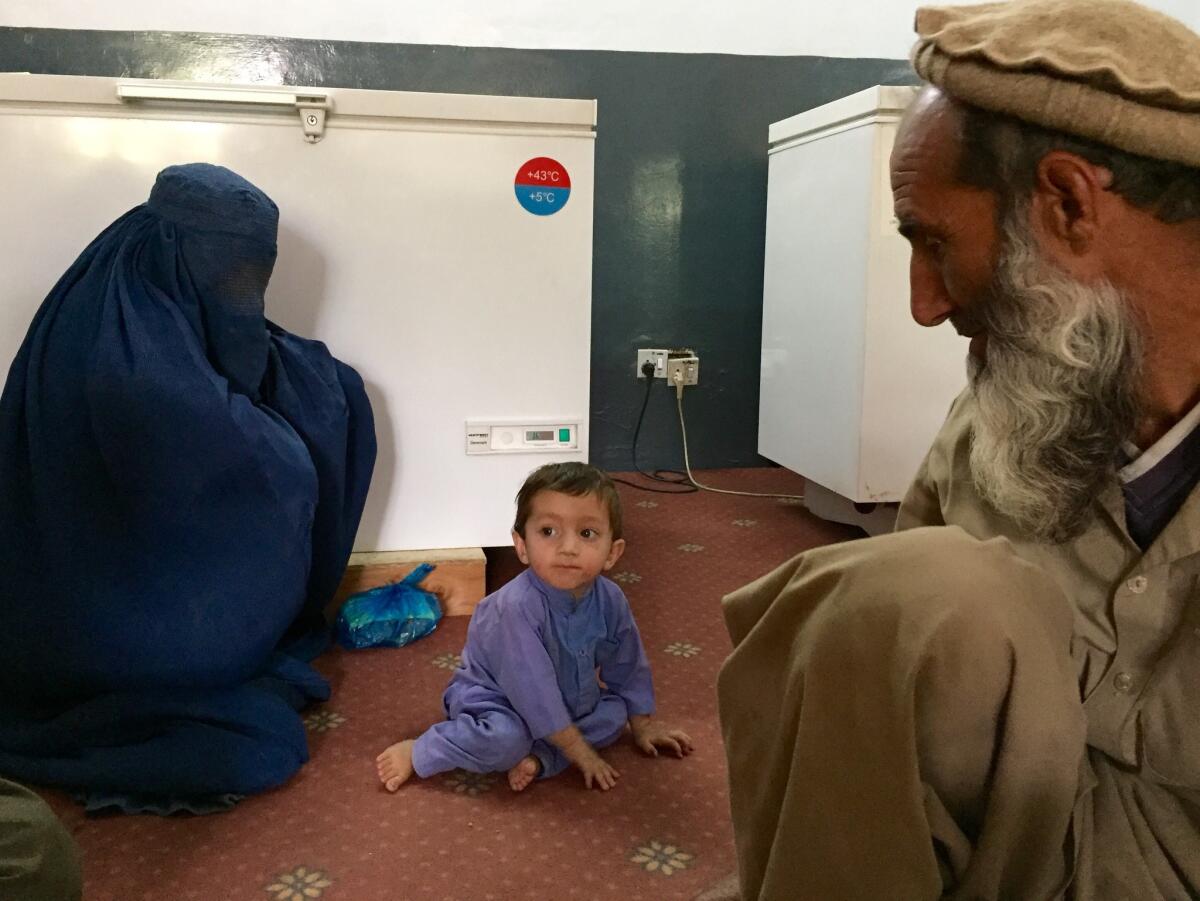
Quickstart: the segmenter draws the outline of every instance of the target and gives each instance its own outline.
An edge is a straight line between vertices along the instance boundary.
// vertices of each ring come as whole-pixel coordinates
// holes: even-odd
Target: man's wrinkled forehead
[[[965,111],[961,105],[935,87],[925,86],[909,106],[898,125],[890,161],[893,189],[899,181],[908,182],[916,178],[950,183],[955,183],[961,157],[963,127]]]
[[[918,95],[899,126],[890,161],[890,173],[894,211],[900,233],[911,242],[929,238],[944,240],[954,229],[954,211],[965,188],[958,177],[962,145],[962,108],[935,88],[927,88]]]

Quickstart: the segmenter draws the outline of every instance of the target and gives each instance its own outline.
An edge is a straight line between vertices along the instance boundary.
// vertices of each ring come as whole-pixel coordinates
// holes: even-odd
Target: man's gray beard
[[[1136,418],[1141,351],[1138,331],[1126,299],[1110,282],[1080,283],[1044,259],[1033,246],[1020,222],[1027,217],[1016,215],[1004,227],[1005,249],[990,288],[970,317],[987,331],[986,365],[975,368],[970,382],[978,405],[969,463],[976,487],[989,504],[1037,538],[1061,543],[1079,535],[1093,519],[1093,498],[1113,477],[1121,444],[1132,436]]]

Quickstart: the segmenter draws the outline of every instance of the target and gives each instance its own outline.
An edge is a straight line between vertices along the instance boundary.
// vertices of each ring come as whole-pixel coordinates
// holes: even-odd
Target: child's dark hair
[[[539,491],[554,491],[574,496],[597,495],[606,508],[613,540],[622,538],[622,512],[619,494],[612,480],[606,473],[591,465],[577,462],[547,464],[537,469],[528,476],[516,497],[517,509],[513,528],[523,538],[533,499]]]

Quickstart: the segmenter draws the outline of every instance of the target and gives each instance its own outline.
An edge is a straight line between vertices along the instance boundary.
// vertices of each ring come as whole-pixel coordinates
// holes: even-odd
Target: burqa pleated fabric
[[[329,695],[328,683],[309,666],[328,638],[321,611],[335,591],[362,514],[376,449],[371,408],[358,374],[332,357],[323,344],[291,335],[264,318],[264,293],[276,258],[277,206],[259,189],[225,168],[195,163],[161,171],[147,202],[125,214],[94,240],[44,300],[11,367],[0,403],[0,775],[72,789],[95,805],[115,803],[128,809],[204,808],[215,799],[258,792],[285,782],[307,758],[306,736],[297,709]]]

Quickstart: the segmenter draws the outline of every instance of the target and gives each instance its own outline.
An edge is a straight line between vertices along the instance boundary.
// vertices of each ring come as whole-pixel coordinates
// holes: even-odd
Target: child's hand
[[[635,744],[647,755],[657,757],[659,748],[671,751],[677,758],[683,758],[695,749],[689,736],[684,732],[653,721],[646,717],[635,721],[631,719],[631,727]]]
[[[619,774],[614,768],[593,751],[591,755],[585,757],[576,764],[583,774],[585,784],[589,790],[593,788],[593,781],[597,788],[606,791],[615,787]]]
[[[577,727],[571,725],[547,737],[550,742],[562,750],[566,757],[582,772],[586,786],[590,789],[595,785],[602,790],[606,791],[614,787],[619,776],[618,772],[601,758],[595,750],[583,737]]]

